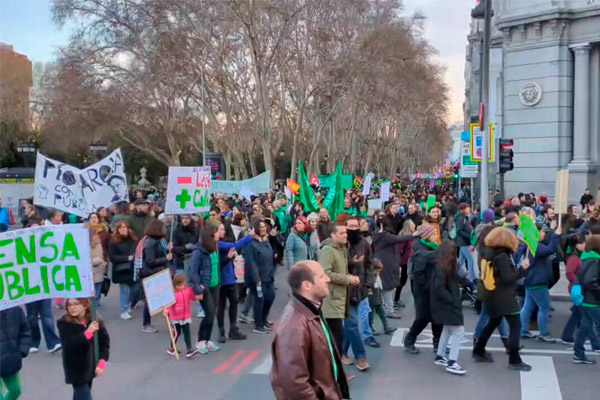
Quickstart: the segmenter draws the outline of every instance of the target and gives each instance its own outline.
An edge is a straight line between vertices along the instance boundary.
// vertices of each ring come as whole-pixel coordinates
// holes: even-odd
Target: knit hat
[[[309,222],[313,220],[317,220],[317,222],[319,218],[317,214],[313,212],[311,213],[307,216],[307,221]]]
[[[420,238],[427,239],[435,233],[435,229],[432,225],[428,224],[423,224],[418,228],[420,229],[419,234]]]
[[[493,222],[495,219],[495,215],[494,211],[490,209],[487,209],[483,211],[482,216],[482,221],[487,224]]]

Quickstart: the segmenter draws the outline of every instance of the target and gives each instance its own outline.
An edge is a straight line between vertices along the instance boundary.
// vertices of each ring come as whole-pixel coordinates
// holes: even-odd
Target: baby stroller
[[[474,283],[466,281],[465,282],[461,281],[460,286],[461,293],[461,297],[462,301],[469,301],[470,307],[476,311],[479,314],[481,310],[481,303],[478,299],[476,291],[476,287]]]

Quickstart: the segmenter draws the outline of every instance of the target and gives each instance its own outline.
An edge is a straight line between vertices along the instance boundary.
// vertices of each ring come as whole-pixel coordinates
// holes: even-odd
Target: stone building
[[[32,63],[27,57],[14,51],[11,45],[0,43],[0,121],[7,123],[15,123],[20,129],[27,130],[29,126],[30,111],[29,102],[30,89],[32,86]]]
[[[504,176],[504,188],[507,195],[523,192],[547,193],[553,198],[557,170],[570,169],[570,201],[578,200],[584,189],[589,186],[593,192],[600,181],[599,157],[600,145],[600,0],[493,0],[494,11],[490,74],[490,103],[491,121],[496,123],[496,136],[514,139],[515,169]],[[479,55],[482,21],[473,21],[467,52],[465,118],[465,125],[477,117],[478,92],[480,65]],[[491,166],[491,176],[497,168]]]

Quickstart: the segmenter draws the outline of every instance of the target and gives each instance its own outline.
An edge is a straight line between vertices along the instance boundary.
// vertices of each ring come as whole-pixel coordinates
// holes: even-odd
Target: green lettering
[[[81,284],[79,275],[78,270],[76,266],[65,266],[65,289],[70,292],[73,285],[75,291],[80,292],[81,290]]]
[[[23,268],[22,272],[23,276],[23,284],[26,296],[27,295],[31,295],[40,293],[40,289],[39,285],[32,288],[29,287],[30,280],[29,279],[29,269],[27,268]]]
[[[0,240],[0,247],[3,247],[8,245],[13,242],[13,239],[6,239],[4,240]],[[3,268],[9,268],[13,266],[15,264],[12,262],[8,262],[6,263],[0,264],[0,269]],[[6,257],[6,255],[5,253],[0,251],[0,259]]]
[[[63,245],[63,249],[61,257],[61,261],[64,261],[66,257],[73,257],[77,260],[81,260],[80,259],[76,245],[73,237],[71,233],[67,233],[65,236],[64,244]]]
[[[57,265],[53,267],[52,272],[52,279],[54,286],[56,290],[64,290],[64,284],[62,283],[58,283],[56,280],[56,274],[61,270],[61,266],[59,265]]]
[[[47,266],[40,266],[40,275],[42,280],[42,284],[44,292],[45,293],[50,293],[48,278],[48,275]]]
[[[6,271],[5,275],[7,282],[7,290],[10,300],[14,300],[22,297],[24,293],[24,289],[19,285],[20,281],[20,277],[18,273],[14,271]],[[9,277],[12,277],[13,281],[9,283]]]
[[[52,244],[46,244],[46,239],[50,238],[54,236],[54,232],[50,231],[48,231],[41,236],[40,241],[40,247],[43,248],[49,248],[53,250],[54,255],[51,257],[42,256],[41,259],[42,262],[47,263],[53,262],[58,256],[58,249],[56,245]]]
[[[26,263],[34,263],[36,260],[35,235],[30,235],[29,240],[29,250],[24,242],[22,237],[17,237],[15,240],[15,245],[17,261],[17,265],[22,265]]]
[[[4,297],[4,275],[0,273],[0,299],[1,301]]]

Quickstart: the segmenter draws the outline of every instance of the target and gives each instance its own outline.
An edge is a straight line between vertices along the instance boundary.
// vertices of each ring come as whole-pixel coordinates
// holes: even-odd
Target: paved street
[[[444,369],[433,364],[431,337],[427,332],[420,336],[418,345],[423,352],[416,356],[403,353],[402,338],[411,322],[413,313],[410,305],[403,311],[404,319],[394,322],[401,328],[392,336],[377,336],[383,346],[379,349],[366,349],[372,370],[362,374],[353,367],[346,367],[348,372],[357,376],[351,383],[351,394],[354,399],[431,399],[439,398],[468,399],[481,398],[484,394],[486,400],[520,399],[525,400],[597,400],[600,394],[600,366],[578,366],[572,364],[570,347],[560,344],[543,344],[529,340],[524,342],[524,359],[535,367],[531,373],[512,372],[507,369],[507,358],[497,336],[491,340],[489,350],[493,351],[496,361],[491,364],[475,364],[471,361],[468,349],[472,340],[470,333],[465,339],[464,348],[459,357],[459,362],[469,373],[462,377],[450,375]],[[94,381],[94,399],[141,399],[148,400],[190,398],[197,400],[210,399],[233,399],[260,400],[273,398],[269,381],[271,335],[259,335],[252,333],[249,325],[241,325],[249,337],[246,341],[225,343],[220,352],[197,356],[191,360],[182,359],[178,361],[166,354],[168,335],[162,315],[154,317],[154,325],[161,330],[157,335],[141,334],[141,309],[134,310],[134,320],[122,321],[118,318],[118,290],[114,285],[100,310],[111,336],[111,356],[105,377]],[[23,400],[66,399],[71,397],[71,387],[64,384],[60,354],[50,355],[44,350],[24,360],[22,377],[24,385]],[[285,271],[280,269],[277,276],[278,293],[272,316],[273,321],[278,318],[287,299],[289,291],[285,282]],[[552,333],[557,335],[562,328],[568,315],[569,303],[555,302],[552,323]],[[465,301],[464,308],[466,330],[472,333],[477,317]],[[600,354],[589,353],[592,358],[600,361]],[[194,318],[193,332],[197,332],[198,320]]]

